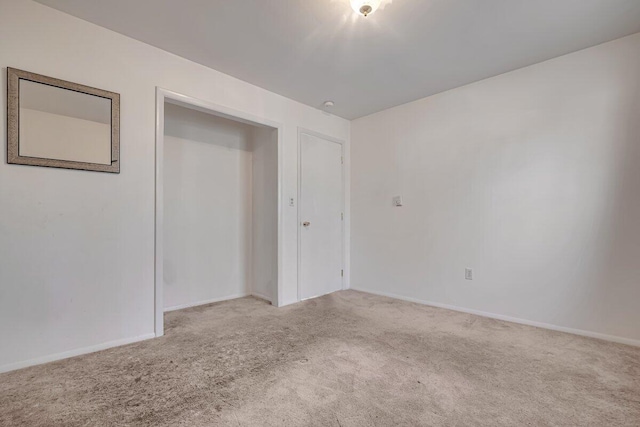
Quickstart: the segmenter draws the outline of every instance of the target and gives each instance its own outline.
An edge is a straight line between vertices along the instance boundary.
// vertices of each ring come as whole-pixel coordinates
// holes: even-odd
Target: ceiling
[[[31,81],[24,79],[20,79],[19,94],[20,108],[24,108],[70,117],[106,124],[110,124],[112,116],[112,106],[111,99],[101,97]]]
[[[640,31],[640,0],[385,0],[385,8],[364,19],[352,11],[347,0],[36,0],[41,3],[139,40],[314,107],[322,109],[324,100],[332,100],[336,105],[327,110],[343,118],[352,119],[611,40]]]

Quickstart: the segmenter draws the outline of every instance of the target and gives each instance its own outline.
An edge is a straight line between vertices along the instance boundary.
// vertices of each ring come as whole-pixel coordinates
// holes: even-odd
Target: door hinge
[[[344,270],[341,270],[341,277],[344,277]]]
[[[345,157],[341,156],[341,164],[344,164],[344,158]]]
[[[341,213],[341,220],[344,220],[344,213]]]

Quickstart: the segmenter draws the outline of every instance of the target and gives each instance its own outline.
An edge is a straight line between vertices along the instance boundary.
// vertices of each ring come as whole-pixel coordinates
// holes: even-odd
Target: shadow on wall
[[[631,323],[627,314],[639,310],[640,296],[640,168],[637,164],[640,160],[640,86],[637,76],[625,78],[625,82],[634,82],[634,87],[620,87],[620,99],[630,99],[631,102],[619,103],[614,110],[616,119],[610,139],[611,160],[608,165],[611,176],[610,185],[603,194],[606,201],[601,224],[594,224],[600,234],[600,247],[596,249],[597,256],[594,268],[594,296],[587,310],[598,324],[607,321],[627,328],[626,335],[633,333],[638,337],[640,325]],[[629,93],[636,94],[629,97]],[[629,72],[634,69],[630,67]]]
[[[212,144],[231,149],[246,151],[252,151],[251,134],[253,126],[184,107],[179,106],[169,103],[165,103],[165,135],[200,143]]]

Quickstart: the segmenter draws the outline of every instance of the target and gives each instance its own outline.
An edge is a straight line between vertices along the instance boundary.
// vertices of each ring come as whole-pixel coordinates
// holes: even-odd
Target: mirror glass
[[[19,156],[80,162],[108,165],[112,164],[112,148],[111,99],[36,82],[19,79]]]

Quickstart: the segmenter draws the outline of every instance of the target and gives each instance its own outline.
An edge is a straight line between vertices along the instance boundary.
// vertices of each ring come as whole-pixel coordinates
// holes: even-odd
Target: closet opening
[[[280,126],[269,122],[159,89],[157,106],[156,165],[156,246],[155,327],[156,337],[164,334],[163,313],[169,311],[252,295],[279,306],[279,291],[280,146]]]

